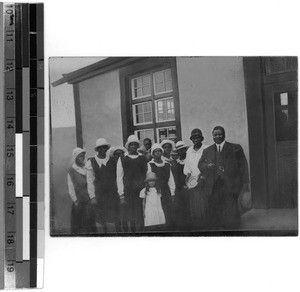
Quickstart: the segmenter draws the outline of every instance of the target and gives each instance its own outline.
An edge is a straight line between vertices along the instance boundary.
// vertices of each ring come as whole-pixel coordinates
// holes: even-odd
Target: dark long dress
[[[140,155],[136,158],[132,158],[128,156],[121,158],[121,161],[124,173],[123,179],[124,189],[124,196],[126,201],[125,210],[125,216],[128,221],[130,221],[131,227],[131,232],[141,231],[143,224],[143,220],[142,199],[139,198],[140,191],[144,188],[144,181],[147,170],[147,162],[145,156]]]
[[[176,228],[178,230],[184,231],[189,229],[190,227],[191,222],[190,213],[190,207],[189,192],[186,186],[186,176],[183,171],[185,165],[178,162],[176,162],[176,166],[177,170],[175,179],[176,187],[175,206]]]
[[[172,206],[172,198],[169,186],[168,184],[170,176],[171,170],[171,166],[169,163],[165,163],[165,165],[160,167],[158,166],[153,162],[149,162],[150,168],[151,166],[151,171],[155,173],[158,179],[157,182],[157,186],[160,188],[162,196],[161,198],[162,206],[165,215],[166,221],[166,228],[170,229],[173,223],[174,215],[173,217]]]
[[[91,163],[94,173],[94,178],[95,194],[97,201],[96,215],[98,220],[102,223],[115,223],[117,224],[119,220],[118,216],[119,210],[119,197],[117,192],[116,175],[116,159],[112,157],[107,161],[106,165],[102,164],[100,168],[99,165],[94,157],[90,158]]]
[[[91,206],[90,200],[87,189],[87,183],[86,176],[82,174],[77,172],[72,166],[68,172],[74,186],[75,192],[77,199],[78,204],[77,208],[73,202],[71,214],[71,234],[87,234],[96,232],[95,222]]]

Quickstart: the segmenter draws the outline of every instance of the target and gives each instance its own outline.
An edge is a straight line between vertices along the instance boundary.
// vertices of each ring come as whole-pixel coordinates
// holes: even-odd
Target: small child
[[[165,223],[166,223],[165,215],[164,214],[161,203],[161,193],[159,188],[156,184],[157,178],[156,174],[152,172],[148,172],[146,176],[145,183],[146,184],[145,188],[141,190],[139,197],[143,199],[144,223],[145,231],[162,231]]]

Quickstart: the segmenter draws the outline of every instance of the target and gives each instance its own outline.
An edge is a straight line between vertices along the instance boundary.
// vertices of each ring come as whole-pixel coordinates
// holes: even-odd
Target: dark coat
[[[227,194],[231,194],[236,195],[241,191],[243,184],[249,183],[249,179],[248,166],[247,161],[242,148],[239,144],[235,144],[227,142],[225,142],[220,155],[224,169],[224,190]],[[202,157],[200,158],[198,166],[202,174],[205,178],[205,191],[208,196],[212,194],[213,188],[218,176],[217,169],[217,161],[216,156],[217,148],[215,144],[214,144],[203,150]],[[207,165],[214,162],[215,166],[208,168]]]

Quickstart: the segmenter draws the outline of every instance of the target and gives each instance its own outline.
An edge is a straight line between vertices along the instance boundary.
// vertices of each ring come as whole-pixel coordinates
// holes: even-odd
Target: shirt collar
[[[163,167],[167,162],[168,164],[168,161],[163,159],[163,156],[162,158],[162,163],[158,163],[154,161],[154,160],[153,158],[150,162],[155,164],[155,165],[159,167]]]
[[[138,154],[132,155],[127,152],[127,153],[124,154],[124,156],[127,156],[131,158],[136,158],[143,155],[144,154],[142,154],[138,152]]]
[[[100,158],[96,155],[94,156],[99,166],[100,166],[100,168],[103,163],[106,167],[106,165],[109,159],[109,155],[105,155],[107,156],[104,158]]]
[[[83,175],[86,175],[86,171],[85,167],[81,167],[76,164],[77,163],[73,163],[72,166],[73,169],[79,173]]]
[[[193,153],[198,153],[198,152],[203,150],[203,145],[204,147],[203,143],[200,148],[197,150],[194,149],[194,145],[193,144],[190,148],[190,151]]]
[[[225,143],[225,139],[221,144],[216,144],[215,142],[215,144],[217,148],[217,151],[219,146],[220,146],[221,152],[223,148]]]

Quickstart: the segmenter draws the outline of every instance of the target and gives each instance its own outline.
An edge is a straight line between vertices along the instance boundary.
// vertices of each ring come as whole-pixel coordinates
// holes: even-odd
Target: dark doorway
[[[298,63],[297,57],[248,57],[244,59],[244,67],[246,91],[249,134],[250,158],[251,188],[255,208],[297,208],[297,195],[298,173],[297,161],[298,155],[297,151],[298,139],[297,133],[298,113],[298,82],[297,75]]]
[[[297,115],[298,95],[297,68],[297,57],[271,57],[262,59],[262,64],[264,72],[263,79],[263,99],[265,123],[265,130],[266,146],[265,150],[267,169],[267,178],[270,201],[270,207],[291,208],[297,207],[297,181],[298,177],[297,164],[297,124],[298,120]]]

